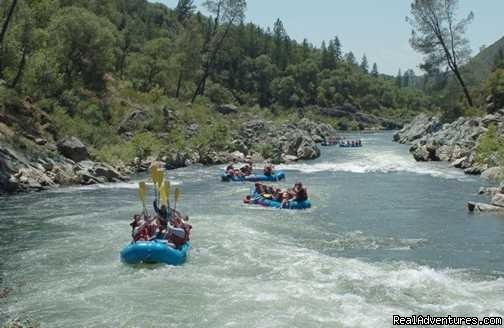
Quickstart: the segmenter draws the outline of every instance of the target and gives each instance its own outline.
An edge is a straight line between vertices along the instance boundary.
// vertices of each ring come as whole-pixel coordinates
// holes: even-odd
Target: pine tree
[[[349,51],[345,56],[345,61],[350,65],[357,66],[357,64],[355,56],[352,51]]]
[[[325,41],[323,41],[321,47],[321,69],[334,69],[335,67],[333,56],[330,49],[327,48],[326,45]]]
[[[400,68],[398,71],[398,73],[396,77],[396,86],[400,88],[402,87],[402,72]]]
[[[193,13],[195,8],[194,4],[194,0],[179,0],[177,5],[175,9],[175,12],[177,16],[177,20],[181,23],[185,23],[185,22]]]
[[[363,72],[367,74],[369,71],[368,61],[366,55],[364,54],[361,60],[360,68],[361,68]]]
[[[340,41],[337,35],[335,37],[333,41],[334,49],[334,56],[336,63],[340,62],[342,59],[342,49]]]
[[[379,75],[378,68],[376,63],[377,62],[373,63],[371,74],[373,77],[377,78]]]
[[[498,52],[494,60],[494,65],[493,70],[502,69],[504,69],[504,51],[502,47]]]

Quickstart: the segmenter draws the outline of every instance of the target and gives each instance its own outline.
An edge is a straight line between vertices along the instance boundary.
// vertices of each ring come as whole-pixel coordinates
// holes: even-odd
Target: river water
[[[193,225],[193,249],[187,263],[181,267],[158,266],[130,267],[119,262],[119,251],[130,240],[129,218],[133,212],[141,210],[136,191],[137,182],[101,186],[69,188],[43,193],[0,198],[0,287],[12,288],[12,292],[0,301],[0,324],[13,317],[28,317],[48,327],[391,327],[393,315],[431,314],[436,315],[504,316],[504,217],[496,214],[469,215],[463,207],[468,199],[479,200],[476,192],[482,182],[478,178],[466,176],[442,163],[415,163],[405,147],[392,142],[390,133],[361,135],[365,144],[362,149],[325,148],[318,160],[282,166],[287,175],[286,187],[298,180],[306,184],[314,207],[304,212],[247,207],[240,202],[251,186],[243,183],[228,184],[219,182],[219,167],[187,168],[168,172],[172,182],[179,184],[183,190],[180,208],[188,214]]]

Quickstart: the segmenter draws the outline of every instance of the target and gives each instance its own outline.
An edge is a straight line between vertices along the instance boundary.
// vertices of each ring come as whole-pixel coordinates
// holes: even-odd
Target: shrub
[[[485,84],[485,89],[488,94],[492,95],[494,104],[495,104],[494,108],[497,109],[504,107],[504,69],[497,69],[489,78]]]
[[[491,125],[485,133],[480,139],[478,144],[476,148],[476,161],[481,164],[486,164],[490,166],[504,166],[504,137],[499,135],[496,125]]]

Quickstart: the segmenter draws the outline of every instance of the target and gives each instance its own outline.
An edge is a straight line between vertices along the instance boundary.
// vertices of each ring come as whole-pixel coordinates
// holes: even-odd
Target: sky
[[[281,19],[287,32],[291,38],[301,42],[305,38],[318,47],[323,40],[329,41],[337,34],[342,44],[344,52],[352,51],[359,60],[365,52],[370,63],[376,62],[380,72],[395,75],[400,67],[403,71],[410,68],[419,73],[418,66],[423,59],[409,46],[409,40],[411,29],[405,19],[410,9],[411,0],[247,0],[246,20],[265,28],[273,25],[277,18]],[[471,43],[473,55],[477,54],[482,45],[490,45],[504,35],[504,0],[460,0],[460,15],[466,15],[472,10],[475,15],[475,19],[468,28],[467,35]],[[172,8],[176,6],[177,0],[158,0]],[[194,0],[200,10],[204,0]]]

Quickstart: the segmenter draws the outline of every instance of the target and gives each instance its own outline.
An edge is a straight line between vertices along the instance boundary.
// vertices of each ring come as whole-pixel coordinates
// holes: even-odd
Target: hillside
[[[291,39],[279,19],[270,30],[245,22],[246,0],[224,2],[220,10],[215,10],[217,1],[208,1],[211,18],[197,12],[191,0],[181,0],[175,9],[143,0],[130,1],[114,0],[99,3],[89,0],[65,1],[42,0],[37,2],[21,1],[3,1],[0,5],[0,12],[6,32],[0,42],[0,110],[7,133],[0,135],[2,145],[22,155],[33,146],[39,152],[61,155],[54,145],[64,138],[77,137],[88,147],[91,159],[113,164],[118,168],[131,165],[135,160],[162,159],[168,155],[183,159],[177,163],[195,162],[186,155],[199,151],[200,161],[206,164],[218,162],[215,157],[209,160],[209,154],[221,151],[232,152],[243,149],[235,139],[246,123],[255,117],[279,126],[296,122],[303,116],[316,123],[327,123],[338,129],[373,129],[396,128],[419,112],[432,108],[430,98],[421,91],[396,86],[393,80],[380,75],[376,64],[370,69],[366,58],[359,63],[351,51],[343,51],[342,43],[337,36],[317,47],[306,41],[299,43]],[[21,125],[15,124],[25,112],[37,112],[35,116],[28,115],[30,122],[44,116],[45,123],[40,125],[48,145],[32,145],[30,141],[15,143],[9,135],[26,133]],[[5,181],[19,173],[19,167],[2,165]],[[247,145],[256,151],[271,154],[271,145]]]
[[[497,57],[500,51],[504,51],[504,36],[491,45],[484,48],[475,56],[471,60],[466,66],[466,70],[472,73],[476,81],[480,82],[488,78],[493,69],[494,69],[496,57]]]

